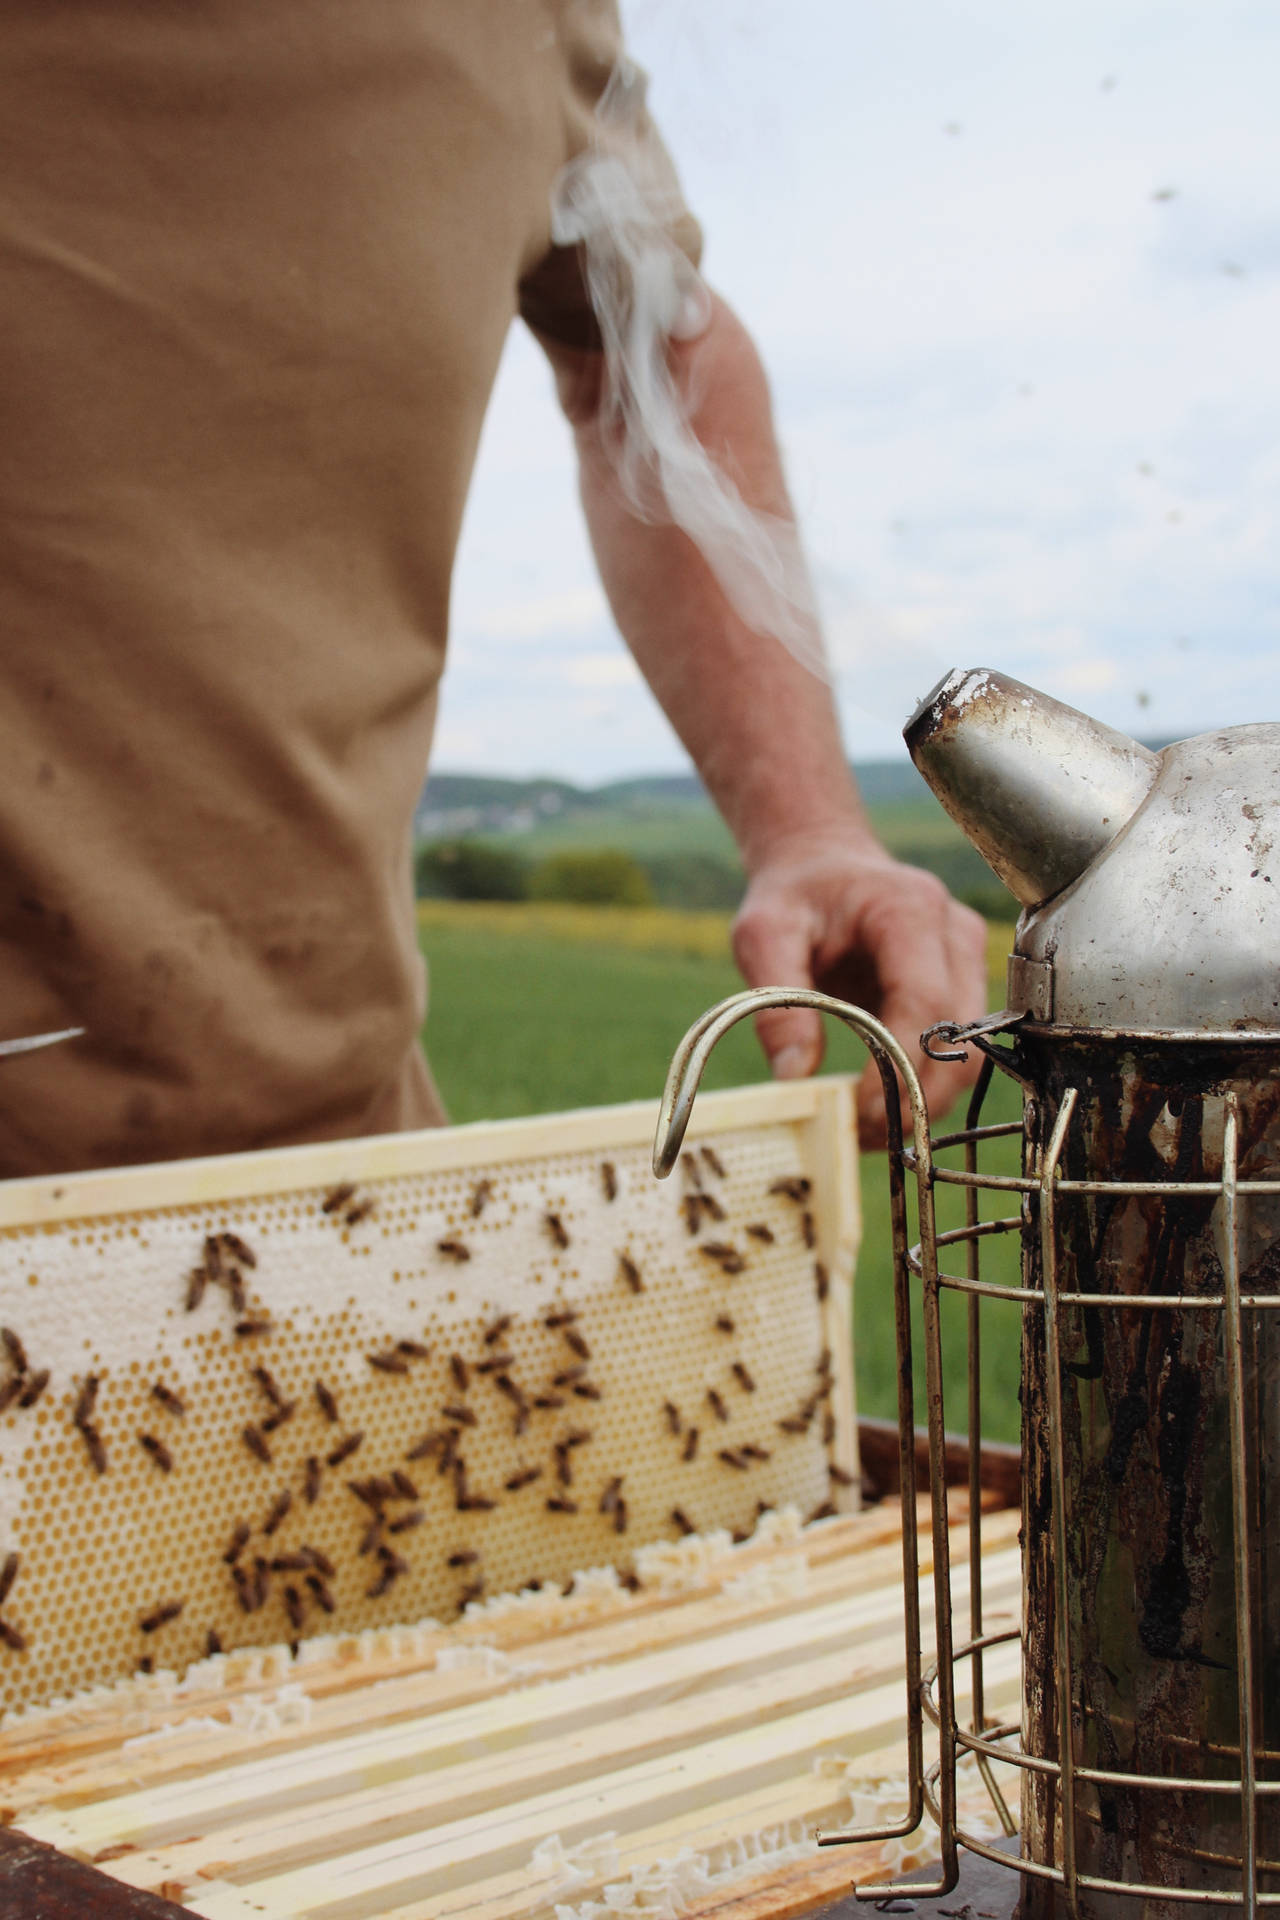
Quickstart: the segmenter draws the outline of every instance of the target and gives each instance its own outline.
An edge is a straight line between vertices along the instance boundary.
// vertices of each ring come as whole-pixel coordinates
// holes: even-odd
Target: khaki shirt
[[[446,639],[451,566],[483,415],[512,316],[574,343],[593,338],[575,255],[551,247],[549,197],[558,171],[585,146],[620,43],[611,0],[54,0],[13,0],[4,10],[0,131],[0,1038],[81,1023],[86,1039],[0,1064],[0,1175],[131,1162],[391,1130],[444,1118],[415,1039],[427,998],[411,897],[412,815],[427,763]]]

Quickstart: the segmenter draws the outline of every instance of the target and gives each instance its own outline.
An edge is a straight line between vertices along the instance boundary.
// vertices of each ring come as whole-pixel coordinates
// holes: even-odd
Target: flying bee
[[[359,1224],[372,1215],[376,1210],[377,1203],[375,1197],[367,1196],[348,1207],[343,1216],[344,1224],[351,1227]]]
[[[704,1144],[699,1150],[704,1163],[715,1176],[722,1179],[727,1177],[725,1168],[718,1155],[710,1145]]]
[[[544,1225],[554,1245],[560,1250],[567,1250],[571,1243],[570,1236],[558,1212],[549,1211],[544,1214]]]
[[[449,1367],[452,1378],[458,1391],[464,1393],[468,1390],[470,1381],[470,1371],[466,1361],[458,1353],[450,1356]]]
[[[80,1388],[73,1413],[73,1423],[78,1429],[91,1423],[99,1387],[99,1377],[93,1373],[85,1377]]]
[[[714,1387],[708,1387],[706,1397],[718,1421],[729,1422],[730,1414],[724,1399]]]
[[[492,1182],[487,1178],[481,1178],[473,1186],[469,1202],[469,1213],[472,1218],[479,1218],[492,1196]]]
[[[326,1419],[332,1423],[337,1423],[340,1416],[336,1398],[328,1386],[323,1381],[315,1380],[314,1385],[315,1397]]]
[[[20,1562],[19,1553],[11,1550],[6,1556],[0,1571],[0,1606],[6,1600],[18,1573]]]
[[[464,1242],[454,1237],[447,1237],[436,1242],[436,1252],[458,1265],[471,1260],[471,1252]]]
[[[18,1397],[17,1404],[20,1409],[28,1409],[38,1402],[49,1382],[51,1372],[47,1367],[30,1375],[25,1382]]]
[[[776,1180],[769,1185],[768,1193],[781,1195],[799,1204],[808,1198],[812,1188],[812,1181],[807,1176],[787,1176]]]
[[[269,1464],[272,1459],[270,1445],[258,1426],[249,1422],[242,1429],[242,1437],[247,1448],[262,1463]]]
[[[773,1244],[776,1238],[772,1229],[766,1223],[759,1222],[746,1225],[745,1231],[749,1236],[764,1244]]]
[[[681,1457],[683,1462],[692,1462],[696,1456],[699,1442],[699,1429],[691,1426],[687,1431]]]
[[[365,1355],[368,1364],[376,1370],[387,1374],[406,1375],[409,1370],[408,1361],[399,1353],[393,1350],[379,1353],[369,1353]]]
[[[736,1359],[731,1366],[731,1370],[739,1384],[745,1392],[752,1393],[756,1391],[756,1383],[745,1363]]]
[[[600,1173],[603,1190],[606,1201],[611,1203],[617,1198],[618,1186],[616,1168],[613,1162],[609,1160],[603,1160],[600,1165]]]
[[[580,1332],[574,1326],[563,1329],[563,1338],[566,1344],[583,1360],[589,1360],[591,1356],[590,1346]]]
[[[632,1292],[637,1294],[645,1291],[645,1284],[639,1267],[627,1253],[619,1253],[618,1257],[620,1273]]]
[[[142,1632],[147,1635],[151,1635],[164,1625],[176,1618],[182,1613],[185,1604],[182,1600],[161,1604],[139,1619],[139,1625]]]
[[[821,1261],[814,1261],[814,1280],[817,1299],[821,1303],[826,1301],[829,1295],[830,1281],[828,1270]]]
[[[171,1452],[161,1440],[149,1433],[143,1432],[137,1435],[140,1444],[163,1472],[168,1473],[173,1469],[173,1460]]]
[[[515,1492],[530,1484],[541,1477],[543,1470],[541,1466],[524,1466],[507,1479],[504,1484],[506,1491]]]
[[[321,1212],[328,1215],[334,1214],[352,1198],[356,1191],[356,1184],[352,1182],[344,1182],[331,1189],[321,1204]]]
[[[513,1319],[512,1314],[502,1314],[493,1320],[485,1330],[483,1336],[484,1345],[491,1348],[497,1344],[512,1325]]]
[[[696,1529],[686,1514],[678,1507],[674,1507],[670,1513],[670,1519],[681,1535],[688,1536],[695,1533]]]
[[[292,1493],[286,1488],[278,1494],[262,1527],[263,1535],[272,1536],[292,1508],[293,1500]]]
[[[306,1458],[304,1470],[304,1497],[308,1504],[315,1504],[321,1490],[321,1470],[319,1460],[312,1454]]]
[[[165,1410],[176,1417],[185,1416],[186,1403],[179,1394],[160,1381],[152,1385],[151,1394]],[[78,1419],[76,1425],[82,1424]]]

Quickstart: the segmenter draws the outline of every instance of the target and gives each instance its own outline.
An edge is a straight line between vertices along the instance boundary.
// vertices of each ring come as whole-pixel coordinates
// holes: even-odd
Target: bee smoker
[[[912,1825],[926,1803],[940,1824],[941,1879],[916,1897],[954,1886],[960,1845],[1008,1865],[1010,1858],[956,1825],[956,1760],[973,1754],[1009,1832],[1014,1824],[992,1770],[1020,1775],[1022,1920],[1066,1912],[1092,1920],[1280,1906],[1280,724],[1244,726],[1182,742],[1157,754],[999,673],[955,671],[926,699],[905,732],[914,763],[1023,908],[1008,969],[1008,1008],[974,1027],[934,1029],[927,1048],[978,1046],[987,1059],[963,1130],[935,1139],[908,1061],[872,1017],[812,994],[744,994],[704,1018],[674,1062],[663,1121],[680,1133],[703,1057],[725,1026],[766,1004],[805,1002],[838,1014],[866,1039],[888,1090],[904,1079],[915,1125],[908,1145],[891,1115],[889,1162],[896,1258]],[[948,1544],[941,1297],[962,1294],[968,1315],[970,1483],[976,1495],[980,1416],[978,1310],[988,1298],[1019,1302],[1022,1322],[1023,1614],[1020,1634],[983,1630],[976,1498],[971,1498],[969,1637],[954,1644]],[[910,1288],[921,1282],[931,1469],[937,1667],[921,1673],[909,1444],[913,1417]],[[995,1646],[1021,1639],[1021,1720],[994,1725],[984,1711],[984,1663]],[[1021,1125],[981,1126],[981,1102],[997,1069],[1022,1085]],[[1021,1241],[1019,1285],[983,1279],[980,1263],[1006,1233]],[[939,1235],[933,1199],[947,1183],[964,1189],[965,1226]],[[1021,1171],[992,1172],[978,1163],[1006,1133],[1021,1134]],[[968,1666],[973,1714],[959,1724],[953,1677]],[[939,1761],[923,1769],[922,1715],[939,1727]],[[915,1184],[920,1240],[908,1245],[907,1181]],[[990,1197],[1019,1211],[980,1219]],[[963,1149],[963,1167],[943,1166],[946,1148]]]

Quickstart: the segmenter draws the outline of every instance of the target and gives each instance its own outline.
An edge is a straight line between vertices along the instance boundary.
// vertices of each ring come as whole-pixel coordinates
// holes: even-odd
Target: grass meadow
[[[729,953],[728,916],[657,909],[431,901],[419,905],[421,939],[431,975],[431,1008],[423,1037],[452,1118],[460,1123],[659,1096],[671,1053],[690,1024],[705,1008],[742,987]],[[863,1236],[855,1293],[855,1340],[860,1411],[866,1414],[896,1415],[888,1196],[883,1156],[865,1156],[862,1163]],[[1018,1329],[1015,1309],[998,1302],[983,1311],[983,1431],[989,1438],[1017,1440]],[[768,1073],[752,1031],[744,1024],[716,1049],[704,1085],[722,1087],[762,1080]],[[951,1297],[944,1318],[948,1427],[965,1427],[964,1309]],[[832,1027],[824,1071],[859,1070],[866,1056],[846,1029]],[[992,926],[989,952],[992,1006],[1002,1004],[1004,960],[1012,941],[1012,927]],[[1017,1256],[1014,1237],[984,1241],[984,1276],[1013,1279]],[[997,1076],[983,1114],[984,1121],[1015,1119],[1020,1108],[1016,1087]],[[956,1190],[941,1189],[938,1204],[940,1227],[959,1225],[964,1217]],[[1016,1172],[1016,1143],[1000,1142],[995,1166]]]

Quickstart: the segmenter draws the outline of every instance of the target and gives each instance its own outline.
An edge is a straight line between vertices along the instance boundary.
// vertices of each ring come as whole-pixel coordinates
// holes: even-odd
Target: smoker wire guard
[[[1080,1891],[1239,1908],[1280,1907],[1280,1893],[1258,1893],[1257,1798],[1280,1793],[1280,1781],[1258,1781],[1253,1672],[1256,1625],[1248,1566],[1242,1312],[1280,1309],[1280,1296],[1241,1295],[1237,1214],[1240,1196],[1280,1195],[1280,1180],[1238,1180],[1238,1101],[1231,1092],[1225,1098],[1222,1178],[1218,1181],[1064,1180],[1058,1169],[1079,1090],[1067,1088],[1038,1168],[1023,1177],[978,1172],[979,1143],[1024,1133],[1023,1121],[981,1126],[981,1111],[995,1068],[1024,1079],[992,1036],[1021,1026],[1038,1035],[1080,1037],[1080,1030],[1034,1024],[1022,1013],[1001,1012],[969,1024],[942,1022],[921,1037],[932,1058],[963,1060],[966,1044],[985,1055],[962,1129],[933,1138],[920,1083],[907,1053],[884,1025],[866,1011],[810,989],[760,989],[738,993],[708,1010],[684,1035],[667,1074],[654,1148],[654,1174],[665,1178],[676,1162],[702,1073],[716,1044],[738,1021],[768,1008],[806,1008],[838,1018],[867,1046],[885,1087],[897,1351],[909,1800],[906,1814],[893,1826],[816,1836],[822,1846],[904,1837],[916,1829],[926,1808],[939,1827],[940,1875],[936,1881],[854,1886],[859,1899],[928,1898],[952,1892],[959,1875],[958,1849],[1061,1887],[1071,1916]],[[1072,1671],[1067,1634],[1067,1550],[1059,1321],[1062,1307],[1223,1311],[1231,1465],[1233,1569],[1240,1737],[1238,1778],[1206,1779],[1121,1773],[1076,1765],[1071,1738],[1057,1761],[1021,1751],[1019,1722],[985,1727],[983,1657],[988,1649],[1020,1638],[1021,1628],[985,1635],[982,1622],[980,1459],[981,1416],[979,1307],[983,1297],[1044,1306],[1055,1574],[1057,1725],[1071,1727]],[[1053,1231],[1056,1196],[1060,1194],[1216,1196],[1222,1208],[1227,1255],[1222,1295],[1113,1295],[1063,1291],[1057,1284]],[[1241,1795],[1241,1860],[1209,1855],[1210,1863],[1241,1868],[1241,1888],[1174,1888],[1079,1873],[1076,1862],[1076,1782],[1133,1790]],[[1012,1857],[957,1827],[956,1766],[960,1752],[972,1752],[1007,1837],[1018,1831],[992,1771],[992,1760],[1057,1778],[1060,1797],[1060,1865],[1052,1866]],[[968,1348],[969,1639],[956,1647],[952,1624],[940,1307],[944,1288],[966,1296]],[[910,1282],[921,1280],[937,1656],[927,1670],[922,1666],[914,1454],[914,1396]],[[1023,1214],[986,1222],[977,1219],[980,1191],[1018,1193],[1024,1211],[1037,1202],[1043,1290],[993,1284],[979,1278],[979,1240],[991,1234],[1023,1231]],[[1280,1043],[1277,1033],[1114,1030],[1091,1037],[1195,1044]],[[936,1230],[933,1193],[938,1182],[965,1189],[966,1225],[940,1234]],[[956,1723],[954,1668],[971,1660],[973,1727]],[[968,1271],[963,1277],[938,1270],[939,1247],[964,1244]],[[920,1240],[909,1244],[906,1193],[907,1172],[915,1176]],[[924,1715],[939,1729],[939,1760],[923,1768]],[[896,1076],[900,1076],[911,1109],[913,1144],[905,1145]],[[935,1151],[963,1146],[964,1170],[936,1167]]]

